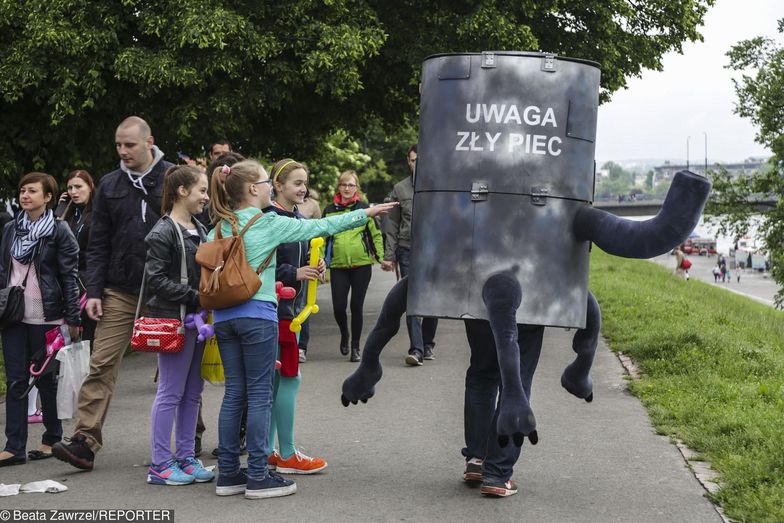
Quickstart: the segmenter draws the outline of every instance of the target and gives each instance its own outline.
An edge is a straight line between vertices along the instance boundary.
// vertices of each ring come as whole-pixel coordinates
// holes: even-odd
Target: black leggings
[[[349,336],[347,322],[346,308],[348,304],[348,295],[351,288],[351,299],[350,303],[351,317],[351,348],[358,349],[360,345],[360,339],[363,322],[363,305],[372,274],[372,264],[348,269],[331,269],[331,287],[334,316],[341,332],[342,343],[347,341]]]

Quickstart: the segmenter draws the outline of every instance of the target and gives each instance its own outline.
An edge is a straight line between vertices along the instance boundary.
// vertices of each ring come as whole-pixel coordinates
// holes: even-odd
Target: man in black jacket
[[[83,383],[79,396],[77,426],[69,444],[59,443],[52,448],[57,458],[81,469],[92,470],[95,454],[102,446],[102,429],[123,355],[130,341],[137,301],[142,279],[146,254],[144,239],[160,217],[164,172],[172,165],[163,159],[163,153],[155,146],[149,125],[139,117],[132,116],[125,119],[117,129],[115,139],[116,149],[121,161],[118,169],[104,176],[98,185],[93,205],[92,227],[87,254],[87,313],[93,320],[98,321],[90,364],[90,372]]]

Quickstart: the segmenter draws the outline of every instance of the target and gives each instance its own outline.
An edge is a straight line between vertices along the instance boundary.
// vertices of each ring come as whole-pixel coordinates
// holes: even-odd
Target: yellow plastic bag
[[[224,370],[220,356],[216,337],[214,335],[206,341],[201,366],[201,377],[210,384],[218,386],[223,385],[225,381]],[[207,321],[212,322],[211,314]]]

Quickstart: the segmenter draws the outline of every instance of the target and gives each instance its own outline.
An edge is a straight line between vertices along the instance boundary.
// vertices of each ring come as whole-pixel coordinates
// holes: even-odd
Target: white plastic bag
[[[89,372],[90,362],[90,341],[78,341],[64,347],[57,352],[56,359],[61,362],[58,380],[57,401],[58,419],[70,419],[76,416],[78,408],[78,395],[83,381]]]

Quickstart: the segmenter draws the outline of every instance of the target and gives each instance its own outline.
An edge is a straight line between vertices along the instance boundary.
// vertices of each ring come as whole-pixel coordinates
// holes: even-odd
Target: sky
[[[618,162],[645,159],[667,159],[677,162],[686,162],[688,138],[690,162],[703,164],[705,157],[706,132],[708,162],[738,162],[752,156],[771,156],[770,151],[754,141],[756,130],[750,121],[733,113],[736,98],[732,78],[739,77],[739,73],[723,68],[729,61],[725,53],[737,42],[757,36],[770,36],[782,43],[784,37],[777,32],[777,20],[784,17],[784,0],[718,0],[705,16],[705,25],[699,30],[705,41],[683,43],[683,54],[669,53],[663,57],[663,72],[645,70],[640,78],[629,78],[627,90],[620,90],[613,94],[612,100],[599,108],[596,156],[598,165],[610,160]]]

